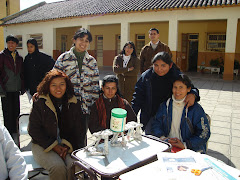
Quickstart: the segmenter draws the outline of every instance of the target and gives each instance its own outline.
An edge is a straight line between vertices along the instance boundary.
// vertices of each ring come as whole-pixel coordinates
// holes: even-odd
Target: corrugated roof
[[[30,22],[47,20],[63,18],[72,17],[77,17],[93,15],[116,13],[127,12],[139,11],[152,10],[171,9],[190,8],[205,7],[228,6],[234,6],[240,4],[240,0],[68,0],[52,3],[43,3],[35,8],[31,8],[23,13],[15,14],[15,16],[4,18],[3,19],[5,25],[9,24],[13,24]]]

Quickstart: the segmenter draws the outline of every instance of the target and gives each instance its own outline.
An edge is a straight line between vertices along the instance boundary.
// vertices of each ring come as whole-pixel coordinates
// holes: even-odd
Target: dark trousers
[[[5,97],[1,97],[2,107],[4,122],[5,127],[6,127],[11,135],[14,133],[17,133],[17,117],[19,116],[20,112],[20,105],[19,96],[19,92],[7,92]]]
[[[87,136],[88,126],[89,118],[89,114],[84,114],[83,113],[82,120],[85,124],[86,128],[86,134],[85,143],[85,147],[87,144]]]

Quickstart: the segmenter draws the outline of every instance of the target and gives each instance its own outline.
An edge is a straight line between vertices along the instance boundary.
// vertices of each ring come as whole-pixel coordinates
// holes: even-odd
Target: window
[[[226,36],[227,35],[222,33],[216,34],[211,33],[213,34],[208,34],[207,37],[207,50],[224,50],[225,48]]]
[[[61,51],[62,53],[66,51],[67,37],[67,35],[61,35]]]
[[[103,56],[103,36],[97,36],[97,58],[102,58]]]
[[[17,48],[18,49],[22,49],[22,35],[16,35],[17,39],[18,37],[19,42]]]
[[[32,34],[34,35],[30,35],[30,39],[31,38],[37,39],[36,40],[38,44],[39,49],[42,49],[43,47],[43,39],[42,34]]]
[[[137,55],[139,55],[143,46],[145,45],[145,35],[137,35],[136,40],[136,47]]]
[[[117,49],[116,50],[117,54],[116,55],[120,53],[121,51],[121,37],[122,36],[118,35],[116,37],[116,47]]]
[[[103,36],[98,36],[97,39],[99,41],[103,40]]]
[[[189,34],[188,36],[188,40],[198,40],[198,34]]]

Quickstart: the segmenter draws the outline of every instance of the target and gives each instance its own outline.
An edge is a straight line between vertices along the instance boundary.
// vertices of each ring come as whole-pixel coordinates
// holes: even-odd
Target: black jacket
[[[44,151],[47,152],[49,151],[58,144],[57,137],[57,128],[59,128],[61,140],[63,145],[64,144],[70,147],[70,152],[77,149],[81,148],[85,146],[86,132],[86,123],[82,117],[81,105],[79,100],[77,100],[75,96],[68,100],[68,108],[64,116],[61,120],[61,125],[59,125],[58,120],[57,111],[49,95],[45,96],[46,95],[41,95],[37,101],[33,103],[33,107],[31,113],[30,113],[28,129],[29,134],[32,138],[32,142],[39,145],[44,148]]]
[[[14,62],[14,60],[10,53],[8,49],[6,49],[0,52],[0,94],[6,95],[4,94],[7,92],[17,92],[21,91],[21,95],[22,94],[24,93],[24,89],[23,64],[23,58],[19,55],[17,51],[16,52],[16,58]]]
[[[55,62],[52,58],[52,57],[41,52],[37,51],[35,51],[35,52],[26,56],[23,65],[24,63],[24,76],[25,88],[26,90],[30,90],[30,94],[33,95],[36,91],[38,85],[42,80],[45,76],[46,73],[53,68]]]

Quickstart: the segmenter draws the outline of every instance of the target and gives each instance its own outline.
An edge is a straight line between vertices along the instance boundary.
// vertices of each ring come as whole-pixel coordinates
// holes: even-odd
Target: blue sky
[[[62,0],[20,0],[20,10],[23,10],[29,7],[44,1],[48,3],[60,1],[64,1]]]

